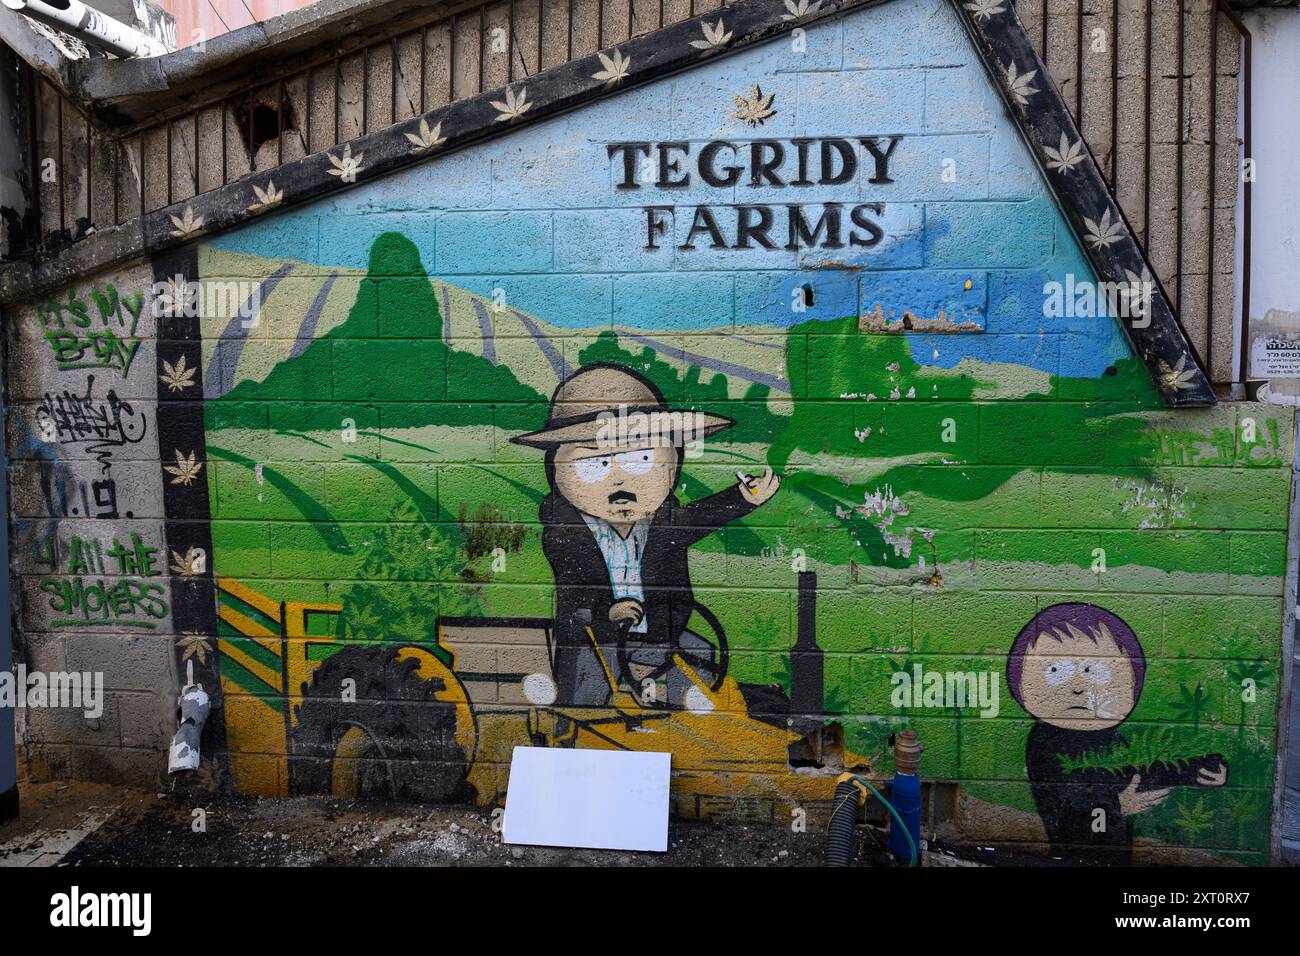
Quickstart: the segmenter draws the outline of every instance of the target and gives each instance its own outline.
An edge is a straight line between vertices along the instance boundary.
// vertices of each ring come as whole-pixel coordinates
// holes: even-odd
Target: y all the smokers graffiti
[[[609,143],[606,149],[615,166],[617,191],[652,189],[668,192],[689,188],[698,181],[711,188],[728,189],[746,182],[751,188],[792,189],[853,184],[859,172],[859,145],[863,148],[869,184],[883,186],[893,183],[888,167],[902,136],[763,139],[739,144],[721,140],[711,141],[695,151],[695,144],[683,141]],[[692,210],[677,210],[673,205],[645,204],[646,250],[658,250],[670,233],[675,216],[689,215],[689,225],[678,248],[686,252],[704,241],[710,249],[740,249],[795,250],[803,248],[873,248],[886,237],[879,219],[885,210],[882,202],[864,202],[849,207],[837,202],[819,202],[820,212],[805,211],[803,203],[697,206]]]
[[[71,535],[66,545],[51,533],[36,544],[36,561],[49,569],[39,582],[40,591],[48,596],[48,605],[54,616],[50,621],[51,626],[58,628],[108,624],[154,630],[169,613],[164,584],[153,580],[164,573],[158,564],[158,548],[146,544],[139,533],[131,530],[129,541],[124,543],[118,536],[102,539]]]

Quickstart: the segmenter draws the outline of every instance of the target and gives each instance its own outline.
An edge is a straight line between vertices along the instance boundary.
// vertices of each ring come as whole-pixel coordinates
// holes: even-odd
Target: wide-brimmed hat
[[[601,363],[585,366],[561,383],[553,394],[546,426],[539,430],[510,438],[513,443],[546,448],[559,444],[602,441],[633,434],[661,441],[670,439],[676,444],[710,435],[734,424],[731,419],[691,409],[670,409],[658,389],[645,378],[625,368]]]

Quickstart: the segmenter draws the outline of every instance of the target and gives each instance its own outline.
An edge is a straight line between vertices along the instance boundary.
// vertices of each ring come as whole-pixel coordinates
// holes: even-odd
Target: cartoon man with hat
[[[681,471],[684,446],[733,425],[730,419],[697,411],[669,409],[659,389],[643,377],[617,365],[595,364],[583,367],[560,384],[553,395],[545,428],[512,438],[512,442],[544,449],[550,493],[542,502],[543,550],[553,570],[556,587],[556,650],[557,702],[568,705],[597,707],[608,702],[609,687],[586,629],[591,628],[610,667],[616,669],[614,652],[623,627],[629,679],[636,683],[646,675],[664,675],[669,706],[681,706],[689,681],[670,661],[679,653],[707,680],[715,676],[710,642],[686,630],[694,602],[688,567],[688,548],[717,529],[753,511],[776,493],[780,482],[768,467],[760,478],[740,475],[738,485],[683,506],[673,494]]]

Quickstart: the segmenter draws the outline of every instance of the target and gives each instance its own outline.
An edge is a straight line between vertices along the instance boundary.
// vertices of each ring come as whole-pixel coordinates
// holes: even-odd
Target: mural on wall
[[[176,659],[218,693],[205,757],[241,791],[499,801],[518,744],[672,750],[676,813],[788,822],[794,809],[824,813],[840,768],[890,769],[889,735],[911,726],[925,744],[924,777],[961,784],[966,838],[1010,841],[1115,862],[1144,850],[1190,848],[1255,863],[1267,838],[1291,452],[1291,412],[1251,405],[1169,410],[1162,398],[1197,398],[1203,383],[1184,355],[1153,351],[1134,287],[1104,288],[1093,262],[1133,243],[1115,216],[1057,201],[1097,172],[1077,142],[1040,151],[1052,93],[1025,63],[1001,78],[1005,107],[962,23],[1014,15],[1010,5],[964,13],[944,0],[893,0],[830,18],[808,9],[798,31],[716,57],[762,4],[741,4],[668,30],[699,57],[691,69],[622,89],[640,54],[606,50],[600,99],[528,126],[544,77],[526,79],[492,102],[492,138],[436,155],[452,128],[425,122],[400,147],[426,161],[371,179],[385,152],[367,146],[331,160],[350,188],[197,241],[153,262],[152,282],[173,285],[156,335],[121,281],[81,311],[62,293],[23,334],[22,354],[46,356],[41,386],[19,394],[54,423],[52,437],[101,467],[149,466],[147,508],[103,471],[74,483],[43,477],[34,451],[30,494],[45,517],[167,518],[150,534],[80,535],[42,575],[70,575],[72,554],[126,561],[144,584],[168,574]],[[110,602],[115,622],[150,621],[156,609],[128,596]],[[219,220],[205,208],[166,227],[188,241]],[[295,184],[267,182],[258,201],[277,205]],[[1009,626],[1030,620],[1008,655]]]
[[[1008,656],[1006,680],[1013,697],[1036,720],[1026,741],[1026,768],[1036,806],[1055,854],[1121,865],[1130,863],[1134,816],[1158,807],[1177,785],[1220,787],[1227,783],[1228,769],[1222,755],[1170,760],[1157,754],[1155,764],[1134,765],[1130,743],[1117,729],[1135,708],[1142,691],[1147,664],[1139,641],[1127,624],[1113,613],[1093,605],[1066,603],[1044,608],[1021,630]]]
[[[174,719],[171,659],[178,619],[173,560],[169,559],[163,484],[167,476],[158,458],[159,422],[151,370],[158,336],[157,297],[150,268],[141,265],[83,278],[7,314],[6,439],[10,473],[11,564],[20,658],[29,675],[66,671],[92,673],[107,685],[99,716],[74,727],[52,707],[26,715],[21,756],[33,777],[73,775],[114,782],[137,781],[146,742]]]
[[[201,361],[229,747],[237,784],[247,789],[499,800],[514,744],[672,749],[678,813],[780,819],[830,798],[828,768],[888,765],[888,735],[905,724],[921,732],[928,777],[957,780],[997,818],[1062,852],[1125,859],[1135,839],[1248,855],[1263,847],[1284,544],[1288,420],[1259,412],[1248,437],[1230,408],[1171,414],[1113,318],[1084,296],[1097,279],[946,3],[914,0],[808,26],[804,53],[777,40],[373,183],[233,232],[199,246],[199,278],[240,277],[261,283],[258,315],[206,320]],[[1011,658],[1106,659],[1110,698],[1085,722],[1053,722],[1051,685],[1032,666],[1002,677],[1006,624],[1084,595],[1095,609]],[[895,704],[890,678],[915,670],[985,674],[1034,719],[942,693]],[[1260,474],[1258,512],[1249,519],[1213,495],[1217,480]],[[1120,614],[1154,633],[1160,659],[1148,663]],[[1243,668],[1257,696],[1233,711]],[[843,740],[805,737],[831,720]],[[914,52],[904,38],[919,29],[935,39]]]

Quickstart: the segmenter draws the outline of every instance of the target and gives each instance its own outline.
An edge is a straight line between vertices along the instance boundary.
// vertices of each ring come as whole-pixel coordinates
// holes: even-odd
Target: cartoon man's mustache
[[[633,493],[626,491],[617,491],[609,496],[608,500],[610,504],[614,504],[637,501],[637,496]]]

